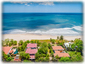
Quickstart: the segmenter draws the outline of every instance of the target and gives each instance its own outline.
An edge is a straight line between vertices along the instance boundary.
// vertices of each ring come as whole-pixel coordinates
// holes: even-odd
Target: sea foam
[[[82,31],[82,27],[80,26],[75,26],[71,28],[58,28],[50,29],[45,31],[39,30],[32,31],[31,29],[31,31],[27,30],[23,30],[17,29],[11,30],[3,31],[3,34],[23,34],[28,33],[37,34],[41,34],[54,35],[70,35],[68,36],[73,35],[81,35],[81,32],[77,32],[80,31]],[[77,31],[72,30],[74,29],[77,30]]]

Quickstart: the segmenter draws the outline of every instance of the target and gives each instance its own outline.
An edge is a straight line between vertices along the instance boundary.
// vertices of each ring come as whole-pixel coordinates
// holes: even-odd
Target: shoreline
[[[17,40],[15,41],[24,40],[44,40],[52,38],[53,39],[57,39],[57,36],[49,35],[36,34],[2,34],[2,40],[8,39],[6,38]],[[82,41],[83,37],[82,39],[83,36],[82,35],[80,36],[63,36],[65,40],[75,40],[76,38],[80,38]]]

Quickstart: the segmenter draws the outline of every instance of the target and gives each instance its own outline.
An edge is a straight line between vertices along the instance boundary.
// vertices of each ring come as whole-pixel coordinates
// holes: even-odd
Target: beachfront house
[[[64,43],[65,48],[68,50],[70,49],[71,51],[71,45],[74,43],[70,42],[66,42],[68,43]]]
[[[63,52],[64,50],[65,49],[61,47],[63,46],[52,46],[52,48],[54,52],[57,51]]]
[[[64,46],[67,48],[72,46],[70,45],[74,43],[71,42],[66,42],[68,43],[64,43]]]
[[[54,52],[54,58],[57,54],[59,57],[70,57],[70,55],[63,50],[65,49],[61,46],[52,46],[52,48]]]
[[[11,54],[13,52],[12,47],[2,47],[3,52],[6,54]]]
[[[17,49],[13,49],[13,47],[2,47],[3,52],[6,54],[11,54],[15,55],[19,52],[18,51]]]
[[[35,55],[37,52],[37,44],[35,43],[29,43],[28,45],[27,43],[27,48],[25,53],[29,53],[30,57],[31,60],[35,59]]]

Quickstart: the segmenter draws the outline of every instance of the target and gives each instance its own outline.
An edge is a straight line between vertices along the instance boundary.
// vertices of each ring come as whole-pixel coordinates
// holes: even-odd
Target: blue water
[[[15,34],[22,33],[20,34],[25,33],[30,33],[39,34],[43,34],[58,35],[82,35],[82,30],[83,18],[83,14],[79,13],[3,13],[3,21],[2,19],[3,23],[3,34],[11,34],[9,33]]]

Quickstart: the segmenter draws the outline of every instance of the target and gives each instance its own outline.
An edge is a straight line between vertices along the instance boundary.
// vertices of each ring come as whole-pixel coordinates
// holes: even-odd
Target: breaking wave
[[[75,26],[71,28],[56,28],[43,31],[41,30],[37,30],[33,31],[25,30],[15,29],[11,30],[3,31],[3,34],[23,34],[27,33],[36,34],[41,34],[52,35],[56,35],[54,36],[59,35],[70,35],[68,36],[75,35],[82,35],[82,27],[80,26]],[[73,29],[74,29],[74,30],[73,31]]]

